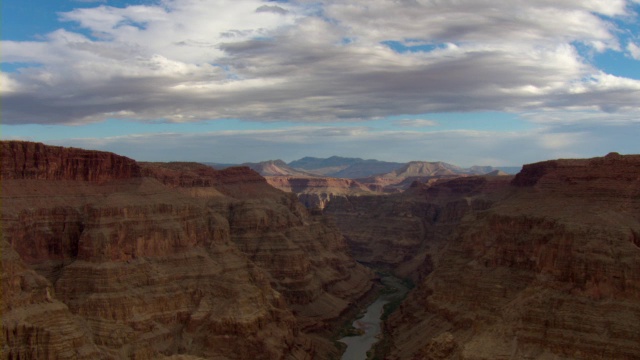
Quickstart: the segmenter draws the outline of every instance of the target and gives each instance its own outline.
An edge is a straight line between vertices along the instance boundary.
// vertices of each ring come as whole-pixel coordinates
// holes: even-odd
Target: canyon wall
[[[402,257],[423,263],[405,272],[417,281],[417,286],[385,324],[386,341],[378,347],[390,359],[634,359],[640,357],[640,240],[640,156],[611,154],[606,157],[580,160],[557,160],[528,165],[509,184],[493,182],[487,178],[468,178],[436,183],[430,186],[416,185],[403,201],[393,196],[385,203],[381,197],[375,206],[358,204],[365,199],[352,199],[335,212],[337,218],[343,215],[362,218],[338,224],[345,229],[356,256],[387,264],[399,272],[407,262]],[[388,228],[387,236],[395,226],[400,233],[402,253],[394,257],[386,254],[393,245],[393,238],[385,241],[378,234]],[[392,225],[381,225],[367,235],[369,241],[359,238],[358,221],[366,228],[387,213]],[[400,223],[412,218],[418,231],[407,231]]]
[[[268,185],[264,178],[248,168],[238,168],[233,172],[246,171],[249,179],[261,179],[247,189],[244,182],[239,183],[224,181],[216,185],[216,189],[225,194],[225,198],[194,192],[192,186],[163,180],[168,184],[193,194],[205,202],[207,208],[214,217],[223,221],[228,229],[232,242],[257,265],[269,273],[271,284],[285,299],[296,315],[303,329],[308,332],[325,332],[331,329],[340,316],[371,289],[373,276],[372,272],[355,261],[350,255],[343,237],[336,227],[321,216],[311,216],[294,194],[282,192]],[[143,171],[155,177],[159,174],[168,174],[175,170],[175,163],[156,164],[143,164]],[[200,173],[199,178],[209,178],[205,174],[218,172],[209,167],[197,164],[190,164],[190,171]]]
[[[2,142],[2,287],[3,358],[98,359],[214,358],[219,359],[308,359],[336,352],[327,339],[340,315],[370,290],[372,274],[346,254],[346,245],[336,229],[309,215],[293,196],[271,188],[261,176],[248,169],[236,168],[218,171],[195,164],[141,164],[114,154],[20,142]]]
[[[436,250],[438,244],[431,240],[446,238],[451,235],[465,215],[470,212],[484,209],[504,196],[502,189],[507,188],[512,177],[500,176],[501,177],[487,176],[483,177],[462,177],[449,180],[442,179],[424,184],[416,183],[403,193],[384,196],[351,196],[335,199],[324,209],[324,214],[332,218],[344,235],[354,257],[359,261],[391,269],[400,277],[407,277],[417,280],[431,269],[430,258],[426,255]]]
[[[301,203],[308,209],[324,209],[331,200],[338,198],[343,198],[350,196],[370,195],[377,192],[352,179],[309,177],[275,176],[266,176],[267,182],[274,187],[283,191],[293,193],[297,195]]]
[[[128,179],[140,176],[140,169],[134,160],[110,153],[86,151],[82,149],[50,146],[39,143],[15,141],[2,143],[2,170],[1,179],[31,179],[54,180],[76,180],[96,182],[117,179]]]
[[[329,338],[346,313],[372,290],[373,274],[353,259],[385,267],[401,277],[411,278],[416,286],[385,323],[386,337],[377,350],[389,359],[637,359],[640,353],[640,156],[610,154],[602,158],[553,160],[525,166],[516,177],[468,177],[416,183],[399,195],[335,196],[322,211],[309,213],[295,195],[272,188],[262,176],[247,168],[231,168],[220,171],[195,163],[140,163],[114,154],[48,146],[40,144],[2,141],[2,161],[2,359],[198,359],[304,359],[340,357]]]

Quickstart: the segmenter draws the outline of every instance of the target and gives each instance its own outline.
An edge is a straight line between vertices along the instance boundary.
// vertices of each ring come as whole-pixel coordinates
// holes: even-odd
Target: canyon
[[[378,358],[392,359],[634,359],[640,357],[640,240],[640,156],[611,154],[601,158],[556,160],[527,165],[514,177],[471,177],[440,181],[430,184],[416,184],[404,193],[385,197],[352,197],[330,203],[324,212],[333,217],[344,234],[356,259],[392,269],[397,275],[411,278],[416,285],[399,308],[385,323],[385,340],[377,346]]]
[[[3,359],[118,359],[125,358],[148,359],[166,358],[185,359],[301,359],[324,358],[340,353],[329,339],[344,313],[371,291],[373,273],[349,257],[343,238],[336,228],[307,212],[295,197],[270,187],[262,177],[248,168],[233,168],[220,171],[195,163],[140,163],[114,154],[57,147],[34,143],[2,141],[2,294]]]
[[[516,176],[434,174],[433,179],[412,179],[399,191],[384,194],[351,179],[278,175],[269,180],[245,166],[219,170],[197,163],[143,163],[111,153],[2,140],[2,359],[338,359],[342,352],[333,342],[337,329],[375,296],[379,286],[370,267],[389,272],[415,285],[383,323],[383,338],[373,350],[377,359],[637,359],[640,352],[640,155],[610,155],[589,159],[560,159],[525,165]],[[424,173],[425,164],[411,164],[404,173]],[[306,199],[298,189],[316,189]],[[339,172],[334,162],[320,164]],[[270,185],[278,177],[281,190]],[[277,163],[269,165],[270,171],[279,171]],[[336,193],[322,192],[329,185]]]
[[[407,163],[399,163],[374,160],[365,160],[358,158],[345,158],[334,156],[326,159],[307,157],[294,161],[288,164],[281,160],[273,160],[256,163],[244,163],[243,166],[247,166],[264,176],[269,184],[278,189],[296,194],[303,204],[308,208],[323,210],[331,200],[348,196],[376,195],[403,192],[415,182],[433,182],[439,179],[478,175],[504,176],[509,174],[499,169],[489,166],[473,166],[469,168],[464,168],[443,162],[412,161]],[[513,171],[519,168],[505,167],[505,170]]]

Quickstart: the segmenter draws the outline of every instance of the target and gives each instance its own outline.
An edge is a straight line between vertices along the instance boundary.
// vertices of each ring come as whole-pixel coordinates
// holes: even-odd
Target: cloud
[[[580,123],[584,126],[595,126],[599,124],[619,125],[624,124],[632,125],[636,124],[640,125],[640,116],[634,112],[620,112],[613,114],[594,110],[590,111],[539,111],[520,114],[522,118],[535,124],[547,126],[559,126],[557,125],[573,126]]]
[[[404,120],[398,120],[393,122],[394,125],[402,127],[428,127],[437,126],[438,124],[439,123],[433,120],[423,119],[406,119]]]
[[[550,43],[575,41],[594,42],[602,42],[615,49],[617,41],[611,30],[611,25],[597,15],[613,17],[627,15],[626,1],[622,0],[607,1],[603,0],[587,1],[573,0],[560,2],[547,0],[527,1],[464,0],[460,1],[431,1],[427,2],[371,0],[364,4],[339,1],[329,1],[326,7],[330,17],[337,19],[355,35],[364,37],[368,31],[367,39],[376,42],[392,39],[410,42],[436,43],[453,42],[478,42],[483,43],[528,42]]]
[[[549,133],[543,135],[539,137],[539,141],[542,147],[547,149],[556,150],[561,149],[565,149],[573,147],[576,143],[583,142],[585,134],[581,133]]]
[[[629,54],[633,59],[640,60],[640,46],[630,41],[627,47],[627,50]]]
[[[289,12],[285,9],[279,6],[271,5],[273,6],[266,5],[262,5],[256,9],[256,12],[271,12],[283,15],[288,13]]]
[[[3,120],[5,124],[44,123],[88,123],[114,118],[184,122],[228,118],[268,121],[285,120],[303,122],[354,121],[404,114],[458,111],[587,111],[640,113],[640,81],[612,76],[594,67],[575,48],[576,42],[596,51],[621,51],[615,19],[628,16],[628,2],[622,0],[564,1],[482,1],[394,2],[375,0],[365,2],[294,2],[165,0],[154,4],[122,7],[104,6],[77,9],[61,14],[62,24],[70,27],[52,32],[40,41],[2,41],[3,63],[25,64],[16,72],[2,73]],[[389,45],[391,40],[420,50],[403,52]],[[631,43],[625,51],[634,54]]]
[[[482,165],[517,165],[556,158],[601,156],[613,151],[632,153],[640,133],[640,126],[626,124],[587,126],[575,124],[571,125],[547,125],[530,130],[517,132],[453,130],[428,132],[405,130],[380,131],[364,126],[345,127],[325,126],[308,126],[276,130],[245,130],[190,133],[154,133],[102,138],[69,139],[50,141],[52,144],[110,151],[143,161],[192,161],[230,163],[238,163],[280,159],[290,161],[306,156],[329,157],[335,155],[394,161],[444,161],[461,166]]]

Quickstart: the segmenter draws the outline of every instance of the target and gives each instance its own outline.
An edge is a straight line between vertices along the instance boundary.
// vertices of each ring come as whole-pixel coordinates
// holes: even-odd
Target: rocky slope
[[[2,142],[2,287],[3,358],[99,359],[144,358],[286,359],[309,359],[333,351],[325,339],[337,317],[371,288],[371,273],[347,256],[343,239],[335,229],[308,215],[293,197],[270,187],[262,177],[248,169],[237,168],[219,171],[195,164],[141,164],[113,154],[19,142]]]
[[[352,199],[334,212],[338,219],[344,215],[356,217],[338,224],[347,231],[350,244],[359,258],[386,263],[417,281],[417,286],[386,323],[387,340],[384,345],[389,359],[632,359],[640,357],[640,248],[640,156],[622,156],[610,153],[607,157],[582,160],[557,160],[528,165],[509,184],[494,178],[466,178],[413,187],[408,193],[388,198],[378,197],[375,204],[360,204],[365,198]],[[405,230],[386,240],[396,230],[409,228],[404,223],[413,225],[414,232]],[[378,226],[366,235],[358,235],[368,226]],[[376,219],[390,219],[386,225],[376,224]],[[395,257],[388,253],[397,246]]]
[[[296,194],[301,202],[308,209],[319,210],[323,209],[329,201],[336,197],[343,197],[347,195],[353,195],[372,194],[376,192],[354,180],[337,178],[327,177],[293,168],[288,165],[281,160],[275,160],[256,163],[248,163],[242,164],[255,171],[265,178],[268,184],[277,189],[290,193]]]
[[[406,190],[414,182],[428,183],[440,179],[450,179],[465,176],[485,174],[495,176],[508,174],[489,166],[482,167],[476,166],[466,169],[442,162],[425,162],[415,161],[404,164],[354,158],[344,158],[335,156],[325,159],[306,157],[287,164],[281,160],[276,160],[244,164],[259,173],[266,178],[269,184],[280,190],[297,194],[301,202],[309,209],[321,210],[325,208],[329,202],[336,198],[343,198],[347,196],[354,196],[398,193]]]
[[[388,162],[370,159],[366,160],[359,158],[348,158],[336,156],[328,158],[305,157],[295,161],[290,162],[288,165],[294,168],[303,169],[321,176],[352,179],[363,178],[376,174],[388,173],[404,165],[403,163],[392,162]]]
[[[417,181],[423,183],[439,179],[450,179],[458,177],[478,175],[483,175],[494,172],[496,169],[489,167],[482,167],[476,166],[467,169],[443,162],[434,162],[412,161],[390,172],[364,178],[358,179],[358,181],[372,188],[381,188],[386,192],[403,191],[410,187],[412,183]],[[508,175],[503,172],[496,172],[491,175]]]
[[[354,180],[349,179],[309,177],[273,176],[266,176],[267,182],[274,187],[283,191],[293,193],[297,195],[301,203],[308,209],[324,209],[328,203],[336,198],[343,198],[347,196],[355,196],[376,194],[377,192]]]
[[[399,193],[406,190],[415,182],[429,183],[441,179],[450,179],[471,175],[473,172],[448,164],[439,162],[435,163],[425,162],[411,162],[391,172],[376,176],[357,180],[326,177],[300,176],[289,175],[285,176],[273,176],[268,173],[262,173],[271,185],[281,190],[297,194],[301,202],[308,208],[323,210],[329,202],[339,198],[343,199],[348,196],[378,195],[388,193]],[[504,173],[496,172],[490,175],[503,175]]]
[[[464,216],[472,211],[486,208],[503,196],[503,189],[509,186],[510,177],[463,177],[451,179],[436,179],[426,184],[416,183],[405,192],[386,196],[351,196],[333,200],[324,210],[324,214],[332,218],[343,233],[354,257],[359,261],[393,269],[399,277],[410,277],[416,280],[431,268],[429,261],[425,260],[434,238],[446,238],[455,230]]]
[[[210,181],[226,197],[222,199],[215,195],[200,192],[195,195],[206,202],[207,209],[225,224],[234,244],[255,263],[269,273],[271,285],[282,294],[297,316],[305,330],[328,330],[339,315],[348,310],[349,304],[355,302],[371,288],[372,275],[369,270],[355,262],[348,253],[346,244],[340,232],[321,217],[310,216],[294,194],[282,192],[269,185],[266,180],[248,168],[225,169],[247,173],[241,182]],[[207,166],[191,163],[186,166],[174,163],[143,164],[143,173],[162,179],[165,184],[193,194],[192,182],[184,183],[185,174],[195,173],[200,180],[214,177],[218,172]],[[256,181],[248,190],[245,185],[248,178]]]
[[[245,163],[241,165],[248,167],[262,175],[266,177],[271,176],[284,176],[307,177],[317,177],[319,174],[315,174],[291,167],[281,160],[272,160],[256,163]]]

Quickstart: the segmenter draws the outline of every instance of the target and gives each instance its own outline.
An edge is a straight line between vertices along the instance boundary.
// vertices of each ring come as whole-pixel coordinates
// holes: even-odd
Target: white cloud
[[[640,113],[636,112],[619,112],[614,114],[601,112],[596,110],[588,111],[578,111],[538,111],[520,114],[520,116],[530,122],[541,125],[557,125],[561,124],[570,125],[581,124],[589,126],[606,123],[611,125],[630,124],[640,124]]]
[[[20,91],[20,85],[14,80],[6,73],[2,72],[0,72],[0,79],[1,89],[0,93],[4,95],[5,94],[7,94]]]
[[[583,141],[585,134],[581,133],[549,133],[540,136],[539,141],[543,148],[549,149],[553,150],[566,149],[573,147],[577,143]]]
[[[455,130],[426,132],[418,131],[377,131],[363,126],[349,127],[314,126],[275,130],[222,131],[194,133],[167,133],[141,134],[117,137],[56,140],[52,144],[110,151],[140,160],[155,161],[179,161],[183,160],[209,162],[232,163],[252,162],[276,159],[291,161],[304,156],[329,157],[335,155],[394,161],[422,160],[427,161],[444,161],[461,166],[482,165],[517,165],[563,157],[586,157],[601,156],[613,151],[630,154],[634,149],[633,141],[640,137],[640,129],[637,125],[619,124],[614,126],[604,125],[593,127],[569,126],[548,126],[516,132]]]
[[[560,2],[548,0],[530,1],[522,0],[514,1],[475,0],[418,2],[414,1],[396,2],[381,0],[370,0],[365,3],[336,1],[330,1],[327,7],[327,14],[338,20],[355,35],[375,42],[392,39],[402,41],[410,39],[429,43],[437,42],[528,42],[532,41],[543,42],[600,40],[615,46],[616,40],[610,30],[611,25],[596,15],[621,16],[626,14],[626,2],[622,0],[564,1]]]
[[[3,120],[6,124],[90,122],[118,116],[141,120],[162,119],[179,122],[223,118],[237,118],[261,121],[286,120],[303,122],[350,121],[397,115],[449,111],[470,111],[593,110],[609,112],[640,111],[638,81],[603,74],[578,53],[573,45],[578,42],[596,51],[620,50],[615,23],[606,19],[627,16],[626,0],[510,1],[482,0],[415,2],[366,1],[281,2],[205,0],[164,0],[153,5],[137,5],[120,8],[103,5],[78,9],[60,15],[65,24],[81,25],[82,33],[61,29],[51,33],[41,41],[2,41],[3,62],[36,64],[2,76]],[[408,45],[434,45],[434,50],[400,53],[383,42],[396,41]],[[634,55],[635,44],[629,44],[625,50]]]
[[[393,122],[394,125],[402,127],[430,127],[439,125],[437,121],[427,119],[406,119],[402,120],[398,120]]]
[[[627,50],[630,55],[633,59],[640,60],[640,46],[630,41],[627,47]]]
[[[223,54],[217,47],[222,42],[235,42],[268,35],[276,29],[292,24],[297,16],[286,9],[287,5],[276,6],[283,11],[264,11],[264,3],[258,0],[230,1],[163,0],[160,5],[139,5],[120,8],[105,6],[78,9],[62,14],[62,20],[76,22],[96,35],[115,43],[138,45],[142,54],[148,56],[158,54],[179,61],[198,63],[212,61]]]

